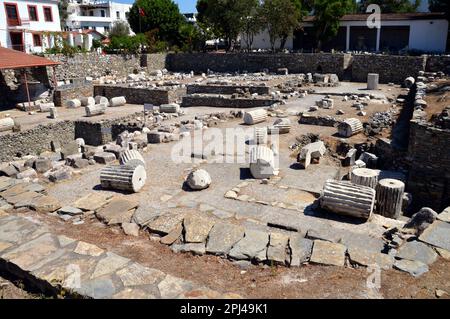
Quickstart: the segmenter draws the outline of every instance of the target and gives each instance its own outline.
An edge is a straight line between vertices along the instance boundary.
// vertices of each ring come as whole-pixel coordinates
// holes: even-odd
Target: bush
[[[112,37],[109,45],[105,49],[107,53],[116,53],[135,54],[140,52],[144,49],[147,44],[147,39],[144,34],[139,34],[134,36],[116,36]]]

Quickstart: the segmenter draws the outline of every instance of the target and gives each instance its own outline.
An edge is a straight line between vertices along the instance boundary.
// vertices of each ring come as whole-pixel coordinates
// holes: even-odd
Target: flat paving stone
[[[167,245],[171,245],[178,240],[181,239],[183,232],[183,227],[181,223],[177,225],[175,229],[174,229],[169,233],[160,239],[160,243],[163,244]]]
[[[210,232],[206,248],[206,252],[213,254],[222,255],[226,255],[236,243],[244,237],[245,231],[243,227],[229,223],[219,222],[214,225]]]
[[[438,220],[425,229],[424,232],[420,235],[419,240],[426,243],[430,244],[430,245],[445,249],[450,251],[450,224],[445,222],[440,221]]]
[[[334,243],[321,240],[314,240],[314,244],[310,261],[313,263],[321,264],[325,265],[344,266],[345,262],[345,255],[347,248],[343,245],[338,243]]]
[[[136,210],[133,215],[133,221],[140,226],[143,227],[147,226],[148,223],[162,214],[161,210],[157,209],[150,208],[140,205]]]
[[[130,262],[129,259],[118,255],[111,252],[107,252],[105,257],[99,260],[91,276],[91,280],[102,276],[111,274],[120,269]]]
[[[178,278],[171,275],[167,275],[158,285],[158,288],[163,299],[170,299],[175,298],[185,292],[193,290],[193,284],[189,281]]]
[[[61,204],[58,199],[52,196],[41,196],[36,198],[31,202],[30,207],[31,208],[39,213],[49,213],[54,212],[61,208]]]
[[[35,199],[43,196],[42,194],[35,192],[25,192],[13,196],[9,196],[5,198],[8,203],[15,206],[16,208],[23,207],[30,207],[33,203]]]
[[[429,271],[429,269],[427,265],[417,260],[413,261],[405,259],[401,259],[394,262],[394,268],[408,273],[415,277],[418,277]]]
[[[305,238],[299,234],[294,234],[290,236],[289,242],[289,246],[291,251],[290,262],[289,260],[291,266],[298,266],[309,261],[312,253],[313,241],[309,239]]]
[[[214,225],[215,221],[210,218],[205,217],[193,214],[193,215],[190,214],[185,217],[183,221],[184,231],[184,239],[186,243],[201,243],[205,242],[211,229]]]
[[[87,195],[77,200],[73,205],[75,207],[80,209],[84,211],[95,211],[107,204],[108,200],[110,200],[113,196],[111,195],[99,192],[95,192]]]
[[[270,240],[269,245],[267,251],[267,259],[278,264],[285,264],[287,257],[287,249],[289,240],[289,236],[285,234],[277,233],[270,233]]]
[[[111,278],[98,278],[88,281],[82,281],[81,287],[76,290],[79,293],[90,296],[95,299],[110,299],[117,292],[117,288],[115,287],[113,282]]]
[[[416,260],[428,265],[429,265],[435,262],[437,258],[437,254],[432,248],[425,244],[421,242],[417,241],[410,241],[412,242],[407,242],[400,247],[396,256],[396,257],[401,259]]]
[[[386,254],[365,250],[358,248],[353,247],[349,247],[348,250],[349,257],[351,261],[360,265],[366,266],[377,265],[383,269],[389,269],[393,267],[394,261],[394,257]]]
[[[72,216],[83,215],[83,211],[80,209],[74,207],[68,206],[64,206],[58,210],[58,214],[68,215]]]
[[[184,218],[185,214],[170,213],[166,213],[158,217],[147,224],[147,228],[150,230],[148,231],[159,234],[166,235],[176,228],[179,225],[181,225]]]
[[[80,240],[74,250],[75,253],[81,255],[85,255],[95,257],[102,255],[105,251],[97,246],[92,244],[81,241]]]
[[[109,225],[115,225],[125,223],[129,223],[134,213],[134,209],[139,205],[139,202],[126,199],[122,198],[114,198],[104,206],[96,211],[96,216],[102,221]]]
[[[133,263],[116,272],[116,274],[120,279],[125,287],[131,287],[136,286],[156,284],[165,278],[166,274],[163,272],[158,270],[145,267],[137,263]]]
[[[255,230],[245,229],[245,237],[243,238],[230,250],[229,255],[231,258],[239,260],[255,260],[258,262],[266,261],[267,257],[267,248],[269,240],[269,234],[266,232]]]
[[[124,289],[112,296],[112,299],[120,299],[118,300],[125,299],[123,300],[133,299],[137,300],[142,299],[156,299],[160,298],[158,290],[155,286],[152,290],[146,289],[146,290],[139,288],[128,288]]]
[[[448,207],[440,213],[437,218],[442,221],[445,222],[450,223],[450,207]]]

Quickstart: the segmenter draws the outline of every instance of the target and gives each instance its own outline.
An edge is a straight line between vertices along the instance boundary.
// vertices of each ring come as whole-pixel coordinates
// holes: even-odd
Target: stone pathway
[[[106,251],[93,244],[50,233],[46,226],[30,219],[18,216],[10,215],[0,211],[0,269],[14,274],[24,280],[29,280],[38,287],[52,294],[60,294],[63,290],[65,295],[89,298],[139,299],[147,298],[239,298],[238,295],[227,293],[223,294],[192,282],[167,274],[159,270],[146,267],[114,253]]]

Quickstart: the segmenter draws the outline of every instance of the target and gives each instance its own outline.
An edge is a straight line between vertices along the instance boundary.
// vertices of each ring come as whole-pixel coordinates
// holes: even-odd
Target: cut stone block
[[[290,235],[289,246],[291,251],[290,262],[290,266],[298,266],[309,261],[312,253],[313,241],[309,239],[304,238],[300,235]]]
[[[113,225],[125,223],[130,223],[132,217],[134,212],[134,209],[138,207],[139,203],[138,202],[125,199],[121,198],[116,198],[107,203],[106,205],[96,211],[96,216],[102,221],[109,225]]]
[[[246,229],[245,233],[245,237],[238,242],[229,252],[229,257],[239,260],[255,260],[258,262],[266,261],[267,257],[267,247],[269,240],[269,234],[262,231]]]
[[[109,200],[112,196],[108,194],[106,194],[99,192],[95,192],[87,195],[77,200],[73,205],[75,207],[80,209],[84,211],[95,211],[107,204]]]
[[[193,215],[189,215],[184,218],[183,222],[184,230],[184,239],[186,243],[201,243],[205,242],[211,229],[215,223],[212,219],[204,217]]]
[[[278,233],[270,233],[270,240],[269,245],[267,251],[267,258],[268,260],[278,264],[285,264],[287,257],[287,250],[288,246],[289,236],[284,234]]]
[[[209,233],[208,242],[206,248],[206,250],[208,253],[220,255],[226,255],[236,243],[244,237],[244,228],[233,224],[220,222],[221,223],[216,223]]]
[[[347,249],[344,245],[336,243],[326,242],[328,241],[315,240],[314,243],[311,257],[310,261],[313,263],[321,264],[325,265],[344,266],[345,262],[345,254]]]
[[[408,273],[415,277],[419,277],[425,273],[429,271],[429,269],[427,265],[419,261],[412,261],[405,259],[401,259],[403,260],[397,260],[394,264],[394,268]]]
[[[103,164],[107,164],[115,161],[116,160],[116,156],[113,153],[109,152],[99,152],[94,155],[94,160],[98,163]]]
[[[396,257],[401,259],[416,260],[428,265],[429,265],[435,262],[437,258],[437,255],[435,251],[427,245],[421,242],[415,241],[410,241],[412,242],[407,242],[401,246],[397,253]]]
[[[438,247],[450,251],[450,224],[448,223],[437,220],[437,221],[433,222],[430,226],[426,228],[419,238],[420,241],[427,243],[433,246]]]

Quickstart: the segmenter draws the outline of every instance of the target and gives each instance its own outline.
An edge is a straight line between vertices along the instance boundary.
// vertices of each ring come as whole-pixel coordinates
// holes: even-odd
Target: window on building
[[[7,21],[8,25],[12,26],[16,26],[20,25],[20,20],[17,4],[5,4],[5,8],[7,17]]]
[[[33,34],[33,43],[35,47],[41,47],[42,45],[42,39],[40,34]]]
[[[44,12],[44,20],[47,22],[53,22],[52,8],[50,7],[45,7],[43,8]]]
[[[110,31],[110,27],[109,26],[105,26],[104,29],[105,32],[109,32]]]
[[[120,19],[120,12],[118,11],[116,11],[116,15],[117,19]]]
[[[38,19],[37,6],[32,5],[28,5],[29,20],[32,21],[38,21]]]
[[[90,16],[94,16],[94,12],[92,11],[90,11],[89,14]]]
[[[105,10],[101,10],[101,17],[105,17],[106,15],[105,14]]]

